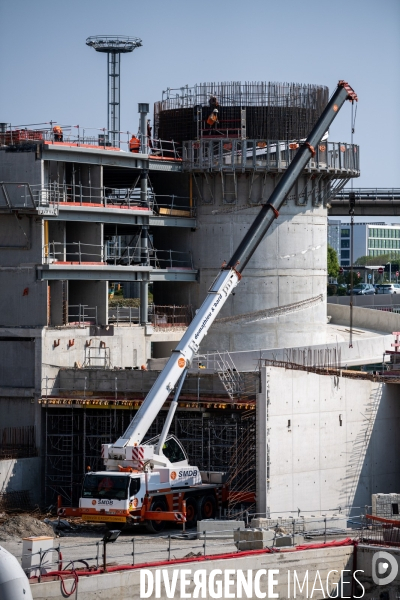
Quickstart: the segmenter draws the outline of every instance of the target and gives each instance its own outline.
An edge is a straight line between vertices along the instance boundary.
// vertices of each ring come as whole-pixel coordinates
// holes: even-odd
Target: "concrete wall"
[[[43,161],[36,159],[36,151],[28,152],[11,152],[1,151],[0,170],[0,181],[9,182],[26,182],[35,185],[42,183]]]
[[[103,227],[103,223],[66,222],[66,239],[67,247],[66,251],[67,261],[71,261],[75,262],[79,261],[79,248],[78,243],[81,242],[81,260],[84,262],[102,262]]]
[[[53,386],[58,386],[57,376],[60,368],[74,367],[75,363],[100,368],[107,364],[108,359],[111,367],[118,367],[122,369],[126,367],[139,367],[146,364],[151,355],[151,340],[164,342],[170,339],[176,345],[182,335],[182,331],[155,333],[151,335],[146,335],[146,328],[137,326],[129,327],[116,327],[112,325],[105,327],[93,327],[54,329],[48,329],[44,330],[42,364],[43,362],[42,379],[44,386],[46,376],[49,377],[48,387],[49,393]],[[106,348],[101,347],[103,342]]]
[[[1,338],[0,336],[0,387],[11,387],[34,388],[35,382],[35,339],[33,338]]]
[[[372,294],[370,295],[353,295],[353,306],[362,307],[378,306],[392,308],[400,308],[400,294]],[[327,308],[329,312],[330,304],[337,304],[349,306],[350,302],[350,296],[330,296],[327,300],[328,304]]]
[[[47,282],[37,280],[36,267],[33,265],[22,265],[18,267],[0,267],[0,327],[36,327],[45,326],[47,323]]]
[[[292,198],[281,208],[279,219],[275,221],[248,264],[242,281],[225,305],[220,316],[223,317],[287,305],[326,293],[327,218],[325,208],[313,206],[310,195],[303,206]],[[204,178],[198,178],[201,196],[196,192],[198,198],[197,215],[197,228],[195,232],[185,231],[174,239],[174,250],[192,250],[195,267],[199,269],[199,284],[181,284],[175,288],[167,284],[155,288],[155,303],[161,303],[160,294],[164,294],[164,303],[192,304],[196,309],[200,306],[223,261],[230,258],[259,211],[259,206],[250,206],[259,202],[263,196],[266,201],[275,187],[275,177],[266,176],[264,189],[262,175],[256,175],[254,180],[245,174],[237,175],[238,195],[237,203],[232,195],[227,197],[232,206],[227,206],[228,202],[223,200],[221,176],[216,174],[208,177],[212,194]],[[239,350],[323,343],[325,339],[325,301],[299,314],[288,315],[285,319],[270,319],[238,326],[227,324],[222,328],[213,327],[202,345],[202,350]],[[171,247],[171,242],[167,231],[156,231],[157,240],[164,234],[164,247]],[[301,179],[298,186],[300,191],[306,187],[306,179]]]
[[[400,323],[400,314],[383,311],[357,307],[353,307],[353,328],[363,328],[372,331],[391,333],[399,331]],[[337,304],[328,304],[328,315],[332,317],[331,323],[341,325],[348,325],[350,320],[350,307]]]
[[[310,583],[308,589],[305,587],[301,593],[296,585],[296,595],[293,594],[293,582],[290,595],[301,600],[312,597],[316,600],[326,598],[326,582],[329,571],[336,570],[338,573],[331,573],[328,582],[328,590],[334,598],[336,583],[340,582],[341,571],[352,569],[352,560],[353,546],[341,547],[273,554],[250,555],[242,557],[239,552],[235,558],[227,559],[210,559],[204,562],[187,562],[163,566],[171,582],[173,570],[189,569],[190,583],[185,590],[192,598],[194,590],[193,573],[199,569],[206,570],[207,574],[216,569],[220,569],[223,574],[216,577],[216,581],[223,580],[224,572],[231,570],[231,579],[236,583],[236,571],[242,570],[246,578],[248,570],[252,570],[253,578],[258,570],[278,570],[273,577],[279,582],[272,590],[281,598],[287,598],[288,583],[288,570],[293,578],[294,569],[302,584],[307,570]],[[140,568],[131,570],[80,578],[76,597],[88,600],[130,600],[143,597],[140,593]],[[60,581],[38,584],[31,584],[31,589],[34,600],[62,599]],[[325,592],[318,591],[319,579],[311,596],[312,588],[318,572],[325,587]],[[267,575],[261,575],[260,590],[269,597],[267,585]],[[350,597],[350,585],[343,582],[343,597]],[[173,598],[183,598],[183,592],[178,585]],[[162,584],[160,598],[164,600],[168,597]],[[349,581],[350,571],[343,576],[343,581]],[[73,580],[66,580],[66,586],[69,590]],[[203,598],[209,599],[222,596],[212,596],[207,593]],[[237,585],[233,584],[229,591],[235,593]],[[161,568],[154,568],[150,569],[152,573]],[[154,593],[149,598],[157,598]]]
[[[128,370],[111,370],[106,371],[99,369],[62,369],[59,374],[59,385],[61,390],[73,392],[76,391],[82,391],[85,383],[87,392],[100,392],[113,394],[115,389],[115,381],[117,378],[117,387],[119,393],[147,393],[151,388],[160,373],[156,371]],[[182,396],[186,393],[196,394],[198,390],[203,395],[215,395],[227,397],[226,391],[217,374],[204,373],[202,370],[195,374],[189,374],[186,379],[182,389]]]
[[[361,597],[366,600],[373,600],[377,599],[388,600],[397,600],[400,596],[400,549],[393,547],[382,547],[370,546],[363,544],[359,544],[357,548],[357,568],[364,572],[361,575],[360,580],[366,592],[361,596],[362,589],[355,591],[355,597]],[[393,560],[393,565],[397,565],[397,573],[391,582],[387,584],[380,584],[378,580],[385,576],[385,572],[376,578],[376,565],[383,562],[392,563]],[[385,556],[378,557],[378,552],[383,552]],[[379,583],[373,580],[373,571],[375,571],[375,577]],[[374,556],[375,558],[375,570],[374,567]]]
[[[400,423],[400,406],[398,402],[398,387],[362,380],[320,375],[303,371],[286,370],[275,367],[264,367],[262,371],[262,389],[257,406],[257,487],[258,511],[262,513],[270,512],[272,516],[308,511],[319,514],[340,508],[349,515],[358,515],[365,512],[363,506],[371,504],[371,494],[392,492],[400,489],[400,444],[398,434]]]
[[[68,281],[68,306],[69,322],[75,322],[79,321],[79,305],[86,305],[85,314],[88,318],[83,320],[90,320],[95,323],[95,319],[97,314],[97,325],[108,325],[108,281]]]
[[[23,458],[7,460],[0,460],[0,493],[18,491],[29,490],[31,501],[33,505],[40,503],[41,481],[41,461],[38,456],[33,458]]]

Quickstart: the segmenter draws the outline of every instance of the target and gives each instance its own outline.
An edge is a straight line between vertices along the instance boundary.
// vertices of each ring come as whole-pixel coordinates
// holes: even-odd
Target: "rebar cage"
[[[326,86],[307,84],[267,82],[222,82],[197,84],[190,88],[188,86],[177,89],[169,89],[163,93],[163,99],[154,104],[154,120],[156,135],[162,139],[173,140],[180,145],[187,140],[196,140],[206,136],[234,138],[289,140],[298,140],[306,137],[327,104],[329,92]],[[215,106],[218,111],[218,121],[214,126],[207,125],[207,119]]]

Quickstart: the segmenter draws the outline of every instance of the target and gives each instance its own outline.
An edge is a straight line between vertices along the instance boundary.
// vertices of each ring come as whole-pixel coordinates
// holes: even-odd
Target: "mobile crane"
[[[286,197],[333,121],[336,115],[346,100],[357,101],[357,95],[347,82],[341,80],[322,114],[306,140],[300,144],[296,155],[276,187],[268,202],[263,206],[230,260],[223,264],[203,303],[124,434],[113,444],[102,444],[102,456],[107,470],[100,472],[90,472],[85,475],[79,508],[58,508],[59,515],[80,515],[84,520],[105,522],[116,528],[127,522],[145,522],[149,530],[155,532],[162,529],[166,521],[194,525],[198,518],[214,518],[218,506],[225,506],[228,499],[228,491],[224,483],[224,473],[201,473],[197,467],[190,466],[186,453],[178,440],[168,433],[176,409],[179,396],[187,371],[201,343],[224,304],[240,281],[245,267],[273,222],[279,215],[279,211]],[[142,442],[154,420],[175,387],[176,390],[161,434],[146,442]]]

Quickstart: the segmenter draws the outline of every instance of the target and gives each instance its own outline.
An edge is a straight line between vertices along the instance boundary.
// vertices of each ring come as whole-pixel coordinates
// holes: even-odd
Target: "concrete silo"
[[[155,123],[160,139],[174,139],[182,149],[184,171],[189,175],[188,188],[191,202],[196,206],[197,231],[179,235],[180,249],[192,251],[194,264],[199,270],[199,284],[181,284],[170,291],[175,303],[190,304],[196,309],[200,305],[222,262],[230,257],[262,204],[266,202],[280,178],[325,107],[329,92],[325,86],[291,84],[230,82],[218,84],[204,84],[178,90],[175,95],[169,89],[166,97],[155,105]],[[202,351],[225,350],[250,350],[326,343],[327,225],[326,203],[351,178],[359,175],[358,146],[328,141],[327,136],[318,146],[299,180],[289,194],[280,215],[247,266],[243,281],[225,306],[221,315],[202,345]]]

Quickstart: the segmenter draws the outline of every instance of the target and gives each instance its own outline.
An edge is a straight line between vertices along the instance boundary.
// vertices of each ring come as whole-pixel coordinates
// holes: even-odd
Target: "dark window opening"
[[[95,474],[87,474],[84,480],[82,494],[82,498],[89,498],[112,499],[122,500],[127,499],[130,477],[126,476],[99,475]]]
[[[398,503],[392,503],[392,515],[399,515],[399,507]]]

